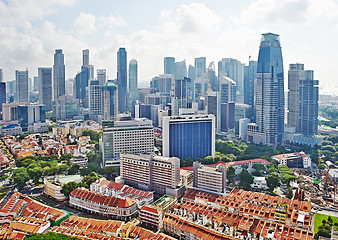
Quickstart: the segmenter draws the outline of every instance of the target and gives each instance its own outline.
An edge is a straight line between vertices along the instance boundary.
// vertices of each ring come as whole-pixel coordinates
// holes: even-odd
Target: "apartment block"
[[[121,163],[120,168],[120,176],[117,180],[147,191],[153,191],[160,194],[166,194],[174,196],[180,195],[183,189],[179,186],[180,180],[180,160],[175,157],[166,157],[153,155],[141,154],[131,154],[125,153],[120,155],[120,159]]]
[[[215,166],[207,166],[203,165],[199,162],[194,162],[193,165],[193,185],[195,188],[199,188],[208,191],[219,193],[223,193],[226,186],[226,166],[219,164],[221,165]]]

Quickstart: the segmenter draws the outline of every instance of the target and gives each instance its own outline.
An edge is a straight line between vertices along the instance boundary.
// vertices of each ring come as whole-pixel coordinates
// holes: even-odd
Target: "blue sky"
[[[187,64],[193,64],[195,57],[207,56],[207,66],[212,60],[216,63],[223,57],[233,57],[247,64],[249,55],[252,59],[257,60],[261,33],[272,32],[280,35],[284,60],[285,82],[287,82],[287,72],[289,63],[305,63],[305,68],[314,70],[316,79],[320,81],[321,93],[338,94],[338,84],[336,71],[338,60],[338,0],[263,0],[229,1],[220,0],[208,1],[149,0],[141,1],[112,1],[107,0],[91,1],[69,0],[9,0],[0,2],[0,68],[3,68],[5,80],[13,80],[15,68],[21,70],[29,68],[31,78],[37,74],[37,67],[52,67],[54,49],[59,48],[64,50],[66,65],[66,78],[73,78],[80,69],[82,49],[90,49],[90,63],[96,68],[106,68],[110,80],[116,78],[116,53],[119,47],[125,47],[128,54],[128,60],[137,59],[139,66],[139,86],[148,86],[150,79],[163,72],[163,56],[175,56],[178,62],[186,58]]]

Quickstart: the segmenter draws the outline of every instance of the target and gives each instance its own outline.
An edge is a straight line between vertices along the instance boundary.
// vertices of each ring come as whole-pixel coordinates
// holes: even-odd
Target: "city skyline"
[[[211,61],[217,62],[223,58],[234,58],[248,65],[249,55],[252,60],[257,60],[261,33],[272,32],[279,34],[282,38],[284,62],[284,72],[289,64],[300,62],[315,71],[315,78],[320,80],[320,93],[335,94],[338,87],[332,82],[334,65],[338,58],[335,43],[338,27],[338,3],[334,1],[284,1],[278,5],[276,0],[267,5],[264,0],[237,3],[218,1],[208,2],[175,1],[159,3],[148,9],[147,5],[120,3],[114,5],[106,0],[94,5],[86,1],[52,1],[42,4],[38,1],[33,1],[28,4],[15,1],[1,2],[0,9],[3,19],[0,30],[7,33],[0,41],[3,50],[0,64],[6,81],[15,80],[15,69],[22,70],[28,66],[30,77],[37,76],[37,67],[51,67],[53,63],[53,54],[56,49],[62,49],[65,57],[66,79],[75,77],[82,62],[81,51],[88,48],[91,52],[91,63],[98,69],[107,69],[108,79],[116,79],[116,52],[121,47],[125,47],[131,59],[135,58],[139,65],[139,87],[148,87],[151,78],[163,72],[163,58],[173,56],[178,62],[185,59],[187,63],[193,65],[194,58],[206,57],[207,66]],[[325,39],[324,34],[332,36]],[[10,44],[15,41],[20,43]]]

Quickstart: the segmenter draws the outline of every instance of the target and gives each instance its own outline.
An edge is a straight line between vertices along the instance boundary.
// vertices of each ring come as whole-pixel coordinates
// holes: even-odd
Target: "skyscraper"
[[[262,34],[257,66],[257,82],[255,88],[255,105],[256,121],[258,128],[258,132],[262,134],[262,142],[269,145],[282,144],[283,140],[284,126],[284,83],[283,60],[282,55],[279,35],[271,33]]]
[[[210,114],[210,115],[184,115],[175,117],[173,116],[169,116],[163,117],[163,156],[168,157],[177,157],[181,159],[194,158],[203,158],[207,156],[215,156],[215,119],[214,115]]]
[[[239,91],[240,95],[244,96],[244,89],[243,85],[244,75],[244,71],[243,64],[239,61],[235,59],[229,58],[224,58],[218,63],[218,67],[219,75],[221,71],[223,74],[226,73],[226,76],[232,79],[236,82],[237,86],[237,91]]]
[[[127,109],[127,59],[127,53],[125,49],[126,48],[120,48],[118,52],[117,53],[117,75],[118,95],[118,110],[120,113],[124,113]]]
[[[52,68],[38,68],[38,77],[39,85],[38,83],[39,89],[39,103],[45,105],[45,108],[47,112],[52,110]]]
[[[21,71],[17,70],[15,71],[16,79],[16,90],[15,99],[17,103],[25,103],[29,102],[28,87],[28,69],[24,70],[26,71]]]
[[[81,67],[81,72],[76,75],[75,80],[75,98],[80,100],[80,102],[81,106],[86,107],[88,107],[88,101],[86,89],[88,87],[89,75],[89,68],[84,66]]]
[[[164,60],[164,74],[175,74],[176,67],[175,66],[175,58],[173,57],[165,57]]]
[[[82,56],[83,60],[83,64],[81,65],[88,67],[89,67],[89,49],[84,49],[82,53],[83,53]]]
[[[256,79],[257,73],[257,61],[249,61],[249,65],[248,66],[244,66],[244,104],[248,104],[252,106],[252,111],[254,108],[254,80]]]
[[[98,120],[98,116],[101,116],[102,114],[102,88],[98,80],[92,80],[90,81],[89,90],[89,116],[91,120]]]
[[[106,69],[97,69],[97,79],[99,82],[102,87],[106,82]]]
[[[2,120],[2,104],[5,103],[6,103],[6,84],[3,80],[3,73],[1,68],[0,70],[0,120]]]
[[[106,82],[102,87],[102,109],[103,120],[113,120],[117,117],[118,111],[118,91],[117,86],[111,81]]]
[[[182,78],[187,77],[187,73],[186,62],[187,61],[183,60],[180,62],[176,62],[175,65],[176,70],[175,71],[175,79],[184,79]]]
[[[128,107],[131,111],[134,107],[136,99],[137,101],[138,99],[138,70],[137,61],[134,59],[132,59],[129,63],[129,105]]]
[[[205,57],[201,57],[199,58],[195,58],[195,68],[196,78],[194,79],[197,79],[201,77],[206,71],[206,59]]]
[[[235,102],[236,100],[236,91],[237,89],[236,82],[233,80],[231,78],[222,76],[219,80],[220,82],[220,88],[219,86],[220,94],[220,98],[221,103]]]
[[[56,49],[55,52],[54,56],[53,75],[53,88],[54,92],[53,96],[53,100],[56,100],[61,96],[65,95],[65,74],[64,55],[61,49]]]
[[[304,70],[304,64],[290,64],[288,74],[288,86],[289,90],[288,97],[288,125],[294,127],[296,133],[300,133],[306,136],[311,136],[317,134],[318,130],[318,80],[314,80],[314,72],[311,70]]]

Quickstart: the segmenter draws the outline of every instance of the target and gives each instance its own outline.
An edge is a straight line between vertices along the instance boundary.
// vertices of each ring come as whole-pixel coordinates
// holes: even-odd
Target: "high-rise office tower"
[[[300,133],[306,136],[311,136],[317,134],[318,130],[318,80],[314,80],[314,72],[311,70],[304,70],[304,64],[290,64],[288,74],[288,86],[289,90],[288,97],[288,125],[296,128],[295,129],[296,133]]]
[[[45,108],[47,112],[52,110],[52,68],[38,68],[38,77],[39,85],[38,83],[39,89],[39,103],[45,105]]]
[[[25,103],[29,102],[28,85],[28,69],[24,70],[26,71],[21,71],[17,70],[15,71],[16,79],[16,91],[15,98],[17,103]]]
[[[38,85],[39,81],[38,76],[34,76],[33,81],[33,91],[38,91],[39,89]],[[51,95],[52,97],[52,94]]]
[[[235,59],[229,58],[223,58],[218,64],[218,68],[219,74],[219,76],[221,72],[224,77],[224,73],[226,73],[226,76],[232,79],[236,82],[237,86],[237,91],[239,91],[240,95],[244,96],[244,89],[243,85],[244,75],[244,69],[243,64],[239,61]]]
[[[2,120],[2,104],[6,103],[6,84],[3,79],[3,73],[1,68],[0,71],[0,120]]]
[[[223,76],[219,79],[220,83],[220,88],[219,86],[220,94],[220,98],[221,103],[235,102],[236,100],[236,96],[237,86],[235,81],[228,77],[225,77]]]
[[[127,104],[127,53],[125,49],[126,48],[120,48],[118,52],[117,53],[117,75],[118,95],[118,110],[120,113],[124,113],[127,109],[126,110]]]
[[[194,100],[194,90],[195,82],[196,74],[196,70],[194,66],[190,65],[189,64],[188,71],[188,78],[192,79],[191,80],[191,87],[192,97]]]
[[[54,56],[53,75],[53,90],[54,92],[53,96],[53,100],[56,100],[61,96],[65,95],[65,74],[64,55],[61,49],[56,49],[55,52]]]
[[[101,116],[102,114],[102,88],[98,80],[92,80],[90,81],[89,90],[89,116],[91,120],[95,120],[96,121],[98,120],[98,116]]]
[[[97,79],[102,87],[106,82],[107,81],[106,78],[107,80],[106,73],[106,69],[97,69]]]
[[[283,60],[282,55],[279,35],[271,33],[262,34],[257,66],[257,82],[255,86],[255,107],[256,121],[258,128],[258,132],[262,134],[262,142],[269,145],[282,144],[283,140],[284,126],[284,83]]]
[[[221,108],[219,92],[211,91],[213,90],[209,89],[206,92],[206,97],[207,113],[215,116],[215,126],[216,132],[218,132],[220,131],[221,123]]]
[[[118,89],[116,85],[111,81],[106,82],[102,87],[102,109],[103,120],[115,120],[117,116],[118,112]]]
[[[175,117],[173,116],[169,116],[163,117],[163,156],[168,157],[177,157],[181,159],[194,158],[203,158],[207,156],[215,156],[215,119],[214,115],[210,114],[210,115],[184,115]]]
[[[89,66],[89,49],[86,49],[82,51],[82,56],[83,62],[82,66],[90,67]]]
[[[138,68],[137,61],[134,59],[132,59],[129,63],[129,104],[128,108],[131,110],[133,109],[135,104],[136,100],[138,100]]]
[[[187,77],[187,73],[186,62],[187,61],[183,60],[180,62],[175,62],[175,79],[184,79],[182,78]]]
[[[74,91],[74,78],[69,78],[65,83],[65,95],[67,95],[74,96],[74,92],[77,90]]]
[[[195,58],[195,68],[196,78],[194,79],[197,79],[201,77],[205,72],[206,74],[206,59],[205,57],[201,57],[199,58]]]
[[[191,80],[188,78],[184,77],[183,79],[178,79],[174,81],[174,85],[171,102],[172,104],[172,115],[179,115],[179,109],[182,108],[191,108],[192,106],[192,101],[191,84]]]
[[[81,72],[76,75],[75,80],[75,98],[80,100],[80,103],[82,107],[88,107],[87,89],[88,85],[89,77],[89,68],[84,66],[81,67]]]
[[[254,82],[256,78],[257,74],[257,61],[249,61],[249,65],[248,66],[244,66],[244,104],[248,104],[252,106],[252,111],[254,108]]]
[[[164,74],[175,74],[176,67],[175,66],[175,58],[173,57],[165,57],[164,60]]]

